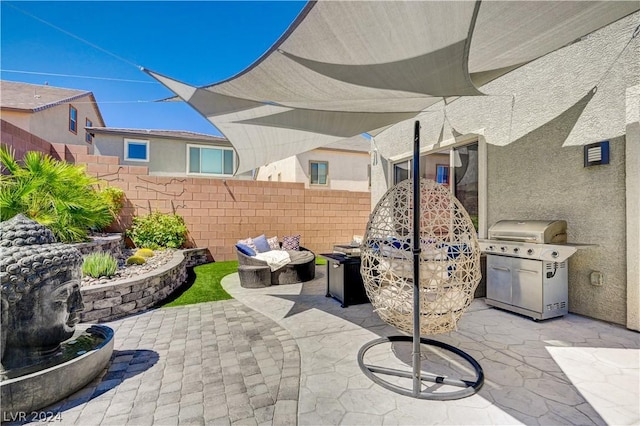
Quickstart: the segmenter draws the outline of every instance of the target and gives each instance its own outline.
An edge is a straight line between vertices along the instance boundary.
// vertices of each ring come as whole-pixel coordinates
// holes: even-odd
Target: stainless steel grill
[[[567,259],[576,252],[578,245],[567,244],[567,222],[562,220],[547,221],[539,220],[528,221],[504,220],[496,223],[488,230],[489,239],[479,240],[480,248],[487,256],[487,304],[528,316],[536,320],[547,319],[568,314],[568,280]]]

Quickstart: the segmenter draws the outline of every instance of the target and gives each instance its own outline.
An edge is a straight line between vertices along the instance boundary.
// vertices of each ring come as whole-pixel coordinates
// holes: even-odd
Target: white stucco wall
[[[627,327],[634,330],[640,331],[640,210],[640,85],[627,89],[627,118],[626,155],[626,209],[627,231]]]
[[[636,38],[614,64],[616,58],[631,38],[640,16],[636,13],[590,35],[577,42],[526,65],[483,87],[482,91],[490,96],[460,98],[447,106],[447,116],[452,126],[463,135],[478,133],[487,144],[487,222],[489,226],[501,219],[567,219],[569,241],[599,244],[596,248],[580,251],[569,260],[569,309],[574,312],[622,324],[627,322],[627,277],[626,258],[627,218],[625,214],[625,135],[627,131],[626,105],[627,89],[640,84],[640,44]],[[376,137],[376,144],[383,159],[373,171],[372,207],[388,187],[389,158],[412,151],[413,119],[395,126]],[[423,146],[434,145],[443,125],[443,104],[438,104],[419,116],[422,124],[421,137]],[[583,145],[610,139],[611,164],[583,168]],[[599,270],[606,277],[602,287],[590,285],[589,273]],[[445,124],[445,139],[454,140],[450,128]]]
[[[280,172],[282,182],[295,182],[304,183],[306,188],[332,189],[337,190],[360,191],[364,192],[369,190],[368,169],[370,162],[370,154],[363,152],[342,151],[327,149],[316,149],[269,164],[260,168],[256,179],[266,181],[270,175],[273,181],[277,181]],[[309,166],[309,161],[328,162],[328,185],[310,185]]]
[[[303,177],[303,173],[299,164],[297,161],[295,155],[275,162],[270,163],[260,168],[257,173],[256,180],[263,181],[269,181],[270,176],[272,181],[278,181],[280,175],[280,181],[285,182],[300,182]]]

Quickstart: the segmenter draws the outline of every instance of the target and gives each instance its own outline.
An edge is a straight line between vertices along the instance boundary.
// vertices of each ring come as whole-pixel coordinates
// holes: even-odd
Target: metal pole
[[[416,119],[414,127],[413,177],[413,279],[414,283],[413,302],[413,387],[413,393],[416,398],[420,394],[422,385],[421,374],[420,308],[420,278],[419,274],[420,252],[420,164],[420,122]]]

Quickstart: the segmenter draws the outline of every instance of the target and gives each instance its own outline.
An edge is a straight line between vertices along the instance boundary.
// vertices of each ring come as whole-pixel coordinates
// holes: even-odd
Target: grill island
[[[568,272],[567,259],[575,253],[578,249],[589,245],[567,244],[567,223],[563,220],[528,220],[524,221],[512,220],[505,220],[495,223],[489,230],[488,239],[479,240],[480,248],[487,256],[487,288],[486,303],[493,306],[531,317],[536,321],[566,315],[568,311]]]

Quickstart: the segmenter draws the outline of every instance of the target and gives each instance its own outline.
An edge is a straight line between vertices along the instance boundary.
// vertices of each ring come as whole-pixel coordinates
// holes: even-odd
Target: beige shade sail
[[[367,132],[371,133],[412,117],[447,96],[482,96],[481,86],[522,65],[572,42],[585,35],[640,9],[640,2],[632,1],[373,1],[321,1],[308,3],[287,31],[272,48],[247,69],[228,80],[200,88],[196,88],[149,70],[144,70],[204,116],[228,138],[239,155],[238,174],[277,160]]]

